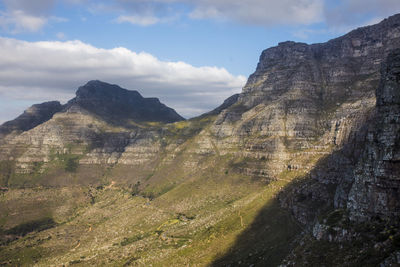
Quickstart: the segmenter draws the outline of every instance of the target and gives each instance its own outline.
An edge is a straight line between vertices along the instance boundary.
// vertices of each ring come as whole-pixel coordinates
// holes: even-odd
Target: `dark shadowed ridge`
[[[131,120],[138,122],[156,122],[169,123],[184,120],[174,109],[168,107],[160,102],[158,98],[145,98],[141,96],[139,92],[124,89],[117,85],[110,84],[96,80],[90,81],[85,85],[80,87],[79,88],[76,93],[76,97],[68,102],[66,106],[66,110],[79,107],[84,109],[114,124],[119,124]]]
[[[196,118],[201,118],[212,115],[217,115],[221,113],[224,110],[228,108],[237,102],[240,94],[235,94],[224,100],[224,101],[221,105],[211,111],[210,111],[199,116]]]
[[[54,114],[62,110],[63,106],[57,101],[52,101],[50,102],[45,102],[40,104],[36,104],[24,111],[25,112],[16,118],[16,119],[6,122],[0,126],[0,137],[7,135],[14,131],[19,132],[27,131],[47,121],[52,118]]]

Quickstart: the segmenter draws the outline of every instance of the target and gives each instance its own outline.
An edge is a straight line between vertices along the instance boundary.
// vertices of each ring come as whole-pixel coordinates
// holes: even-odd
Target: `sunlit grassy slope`
[[[276,263],[286,254],[287,245],[297,232],[298,228],[287,213],[281,209],[275,199],[276,194],[287,181],[277,181],[267,185],[253,181],[249,178],[232,175],[215,176],[211,173],[187,181],[151,201],[140,196],[132,196],[130,192],[117,187],[92,189],[90,198],[84,194],[87,188],[61,189],[52,189],[52,193],[61,194],[66,191],[70,194],[77,193],[83,202],[68,203],[54,203],[60,208],[54,209],[45,207],[32,209],[43,210],[43,216],[52,216],[57,226],[45,230],[30,233],[21,238],[2,247],[0,251],[1,264],[46,265],[78,264],[82,266],[95,265],[110,265],[121,266],[125,265],[160,266],[205,266],[227,253],[235,243],[237,237],[250,226],[257,215],[264,209],[265,224],[259,225],[259,235],[249,236],[249,242],[260,242],[259,238],[267,238],[262,241],[267,251],[238,251],[240,257],[245,258],[249,255],[257,254]],[[49,189],[32,190],[12,190],[2,195],[2,207],[6,202],[11,208],[12,202],[22,208],[17,212],[22,214],[31,209],[27,203],[40,203],[39,198],[49,194]],[[16,199],[14,194],[30,195],[36,199]],[[10,223],[2,215],[4,224]]]
[[[287,185],[305,173],[295,170],[283,172],[272,180],[243,174],[234,167],[246,163],[247,159],[228,154],[221,156],[218,151],[207,156],[199,156],[190,152],[196,149],[195,133],[207,128],[208,121],[203,124],[196,122],[181,122],[169,127],[170,134],[165,141],[167,145],[185,137],[173,159],[165,161],[167,154],[160,154],[160,158],[155,161],[153,169],[135,170],[112,166],[98,171],[100,175],[96,184],[75,183],[75,185],[33,186],[24,189],[16,188],[0,193],[0,226],[1,230],[0,265],[47,266],[75,265],[80,266],[217,266],[230,264],[247,266],[251,263],[259,263],[263,266],[276,266],[289,252],[293,241],[301,230],[288,211],[280,207],[277,196]],[[71,179],[82,180],[79,176],[88,172],[87,166],[83,173],[79,165],[78,170],[67,174]],[[137,173],[138,180],[124,181],[123,176],[137,177],[131,173]],[[182,168],[186,162],[197,162],[193,168]],[[265,165],[265,159],[253,160],[252,164]],[[308,162],[318,160],[311,154],[308,158],[300,159]]]

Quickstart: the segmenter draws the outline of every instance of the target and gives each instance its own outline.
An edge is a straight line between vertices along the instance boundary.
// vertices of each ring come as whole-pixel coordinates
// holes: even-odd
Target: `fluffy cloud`
[[[142,26],[147,26],[155,24],[159,22],[160,20],[160,19],[152,15],[146,16],[137,15],[125,16],[121,15],[115,20],[119,23],[123,23],[126,22]]]
[[[240,91],[246,80],[244,76],[234,76],[224,69],[215,67],[195,67],[183,62],[168,62],[162,61],[147,53],[136,53],[125,48],[101,49],[79,41],[57,42],[29,42],[6,38],[0,38],[0,98],[15,102],[22,101],[28,101],[32,103],[56,99],[65,101],[73,97],[75,90],[89,80],[97,79],[108,82],[118,84],[124,88],[137,90],[147,97],[159,97],[161,101],[177,110],[182,116],[191,117],[210,110],[220,104],[223,100],[231,95]]]
[[[0,27],[7,31],[12,33],[31,32],[36,32],[43,28],[49,21],[56,22],[65,22],[69,19],[53,16],[51,14],[55,5],[56,0],[34,0],[36,1],[28,0],[0,0],[0,3],[3,3],[4,10],[0,10]],[[62,0],[68,2],[72,0]]]
[[[14,33],[25,32],[35,32],[42,28],[46,24],[49,17],[50,16],[50,12],[55,2],[54,0],[34,0],[36,1],[28,0],[3,0],[3,2],[5,9],[4,11],[0,11],[0,26],[4,29]]]
[[[189,2],[195,6],[194,11],[190,14],[192,18],[208,18],[233,20],[243,23],[267,26],[281,24],[309,24],[321,21],[323,13],[323,0],[282,0],[278,1],[272,0],[249,0],[245,1],[241,0],[187,0],[184,2]]]
[[[8,30],[14,33],[24,32],[26,31],[31,32],[35,32],[42,28],[46,24],[47,20],[45,17],[37,16],[30,15],[21,10],[14,10],[7,12],[0,12],[0,26],[4,29]]]
[[[151,25],[157,23],[162,23],[181,16],[185,13],[189,17],[193,19],[210,19],[226,21],[234,21],[240,23],[265,26],[301,24],[307,25],[313,23],[322,21],[324,8],[324,0],[282,0],[278,1],[274,0],[124,0],[102,1],[90,1],[91,10],[96,10],[104,12],[112,12],[121,14],[118,20],[144,26]]]

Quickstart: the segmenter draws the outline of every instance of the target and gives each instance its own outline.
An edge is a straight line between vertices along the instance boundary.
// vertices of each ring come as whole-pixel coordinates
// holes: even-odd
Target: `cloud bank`
[[[337,0],[333,6],[325,6],[325,20],[329,28],[333,29],[337,32],[346,32],[354,28],[377,23],[386,17],[394,14],[400,12],[400,0]]]
[[[138,91],[146,97],[158,97],[162,102],[175,109],[182,115],[186,117],[191,117],[210,110],[221,104],[224,99],[235,93],[239,93],[246,80],[245,76],[234,76],[225,69],[216,67],[195,67],[184,62],[170,62],[162,61],[147,53],[136,53],[122,47],[111,49],[101,49],[79,41],[55,42],[29,42],[6,38],[0,38],[0,98],[16,102],[21,101],[33,103],[50,100],[58,100],[65,101],[73,97],[77,88],[90,80],[96,79],[117,84],[125,88]]]
[[[332,30],[343,32],[355,27],[368,24],[400,11],[400,0],[394,0],[261,0],[34,0],[0,0],[5,8],[0,14],[0,27],[14,33],[38,31],[51,21],[51,14],[57,4],[61,3],[71,5],[77,5],[91,11],[96,12],[113,14],[116,18],[112,21],[120,23],[128,23],[141,26],[147,26],[179,20],[186,17],[193,20],[206,19],[221,21],[229,21],[241,24],[269,27],[283,25],[305,26],[320,22],[325,23]]]
[[[189,14],[193,18],[208,18],[230,20],[236,21],[241,23],[266,26],[294,24],[309,24],[321,21],[323,12],[323,1],[319,0],[282,0],[278,1],[272,0],[249,0],[245,1],[241,0],[201,0],[197,1],[193,0],[185,0],[194,6],[194,10]]]

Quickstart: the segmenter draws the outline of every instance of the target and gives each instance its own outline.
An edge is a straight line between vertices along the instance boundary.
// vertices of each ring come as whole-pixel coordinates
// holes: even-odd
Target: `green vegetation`
[[[274,256],[275,263],[287,253],[282,246],[298,232],[297,226],[286,212],[280,208],[275,199],[277,193],[287,181],[277,181],[267,185],[236,173],[225,174],[231,161],[231,155],[203,160],[205,170],[200,171],[194,170],[185,176],[182,168],[171,168],[161,165],[148,180],[148,187],[143,181],[134,183],[126,190],[112,184],[96,188],[81,188],[84,197],[83,202],[73,204],[74,209],[67,216],[57,217],[60,223],[56,225],[47,219],[25,220],[34,214],[28,213],[28,206],[6,204],[10,208],[18,206],[26,213],[19,226],[7,227],[13,231],[26,234],[24,238],[16,240],[1,248],[0,256],[11,264],[18,264],[18,260],[27,247],[35,248],[35,254],[24,259],[24,264],[55,265],[65,264],[84,265],[126,265],[181,266],[187,264],[205,266],[220,258],[237,245],[237,238],[244,239],[243,243],[246,248],[235,250],[235,259],[255,252],[249,252],[248,247],[255,240],[267,246],[279,245],[267,252],[258,252]],[[29,204],[30,199],[45,198],[47,204],[57,199],[46,195],[49,189],[29,190],[29,194],[22,193],[21,189],[12,189],[6,193],[4,198],[15,201],[16,193]],[[56,207],[67,203],[60,200],[60,204],[52,203],[52,211],[64,210]],[[62,162],[65,158],[55,155],[54,162]],[[4,256],[7,249],[12,249],[15,253]],[[268,221],[272,214],[278,215],[276,220]],[[53,189],[55,194],[65,189]],[[159,185],[159,179],[168,181]],[[245,233],[250,226],[251,234]],[[70,200],[78,198],[71,194]],[[153,200],[148,201],[147,196]],[[93,197],[95,201],[90,204]]]
[[[147,234],[138,234],[131,237],[125,237],[122,242],[121,240],[120,246],[125,246],[133,243],[143,239],[149,236],[149,233],[145,233]]]
[[[163,139],[166,144],[176,143],[177,141],[182,140],[181,142],[186,141],[199,133],[208,125],[215,120],[215,116],[208,116],[204,117],[200,117],[194,118],[190,120],[176,122],[172,124],[168,124],[166,127],[167,131]]]
[[[8,186],[8,183],[10,179],[14,172],[15,163],[14,161],[6,160],[2,160],[4,161],[0,161],[0,186]]]
[[[79,164],[78,163],[79,157],[77,156],[72,156],[70,155],[64,159],[65,165],[64,170],[68,172],[76,172],[77,169]]]

